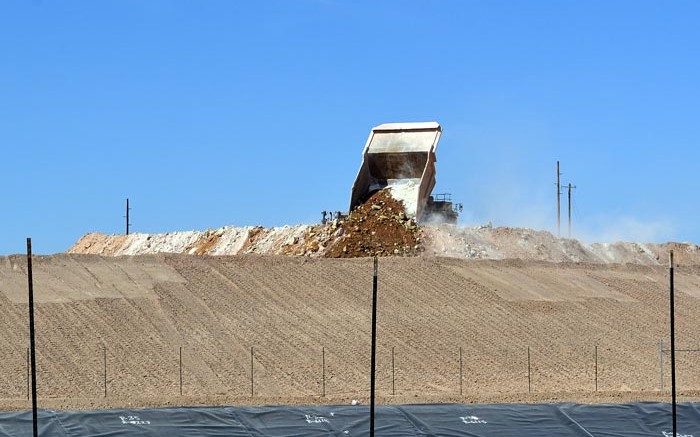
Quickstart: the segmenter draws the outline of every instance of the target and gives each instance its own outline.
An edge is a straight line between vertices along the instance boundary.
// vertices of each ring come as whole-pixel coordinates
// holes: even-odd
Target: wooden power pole
[[[127,197],[126,202],[126,216],[125,214],[126,222],[126,235],[129,235],[130,227],[130,217],[129,219],[130,211],[129,200]]]

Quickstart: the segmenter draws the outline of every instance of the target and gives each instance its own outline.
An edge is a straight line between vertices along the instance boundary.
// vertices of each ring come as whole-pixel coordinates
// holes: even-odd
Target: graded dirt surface
[[[231,404],[295,404],[367,402],[369,390],[372,258],[340,259],[243,255],[217,256],[157,255],[112,257],[64,254],[34,257],[39,405],[44,408],[90,408],[125,406]],[[471,260],[423,257],[385,257],[379,260],[377,388],[380,402],[502,402],[667,400],[667,392],[659,392],[659,339],[668,347],[668,270],[660,266],[555,263],[511,260]],[[26,259],[20,255],[0,259],[0,409],[27,408],[27,346]],[[700,267],[681,264],[676,270],[677,349],[700,349]],[[678,384],[684,399],[696,399],[700,389],[700,354],[691,352],[677,354]],[[665,389],[670,385],[668,353],[664,357]],[[180,393],[179,353],[182,346],[182,397]],[[462,358],[462,396],[460,392],[460,347]],[[251,388],[251,347],[253,356],[253,379]],[[528,381],[528,347],[531,373]]]

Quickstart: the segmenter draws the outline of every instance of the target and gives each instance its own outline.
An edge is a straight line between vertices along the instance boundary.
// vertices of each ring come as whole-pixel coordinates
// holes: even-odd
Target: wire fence
[[[62,357],[61,362],[39,353],[37,361],[37,385],[39,398],[56,398],[216,396],[293,398],[298,397],[366,397],[369,392],[369,354],[324,346],[292,348],[293,354],[280,355],[279,349],[252,345],[220,350],[179,347],[173,349],[162,345],[144,350],[133,350],[123,346],[95,345],[79,356]],[[669,352],[660,341],[656,348],[650,347],[648,352],[614,349],[599,345],[567,349],[523,346],[507,349],[478,350],[471,347],[414,349],[410,347],[385,345],[377,349],[377,394],[383,396],[468,396],[499,393],[555,393],[611,391],[645,391],[662,393],[670,388],[670,363],[663,357]],[[28,352],[0,353],[3,371],[0,375],[0,399],[26,399],[30,396]],[[695,355],[700,349],[678,349],[677,363],[679,390],[700,390],[700,365]]]

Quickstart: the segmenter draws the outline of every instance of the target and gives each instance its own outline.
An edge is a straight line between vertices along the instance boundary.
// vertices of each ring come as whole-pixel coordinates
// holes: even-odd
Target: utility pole
[[[572,188],[574,189],[577,187],[569,182],[568,187],[568,239],[572,238],[572,233],[571,214],[571,202]]]
[[[127,197],[126,202],[126,216],[125,214],[126,222],[126,235],[129,235],[130,225],[130,221],[129,217],[130,211],[129,200]]]
[[[557,161],[557,236],[559,237],[561,236],[560,231],[560,223],[561,219],[560,208],[560,199],[561,195],[560,176],[561,176],[560,169],[560,163],[561,162]]]

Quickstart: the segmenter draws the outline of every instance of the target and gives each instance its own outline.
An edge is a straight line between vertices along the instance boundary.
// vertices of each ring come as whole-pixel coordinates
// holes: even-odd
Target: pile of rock
[[[403,203],[393,198],[389,190],[385,189],[375,193],[364,203],[351,212],[340,224],[343,234],[327,249],[325,257],[343,258],[373,256],[415,256],[423,251],[422,242],[422,232],[412,217],[407,215]]]
[[[291,235],[282,245],[280,254],[286,255],[307,256],[318,256],[324,253],[327,247],[332,246],[335,239],[342,235],[343,231],[339,224],[338,220],[334,220],[321,225],[312,225],[308,226],[298,235]]]

